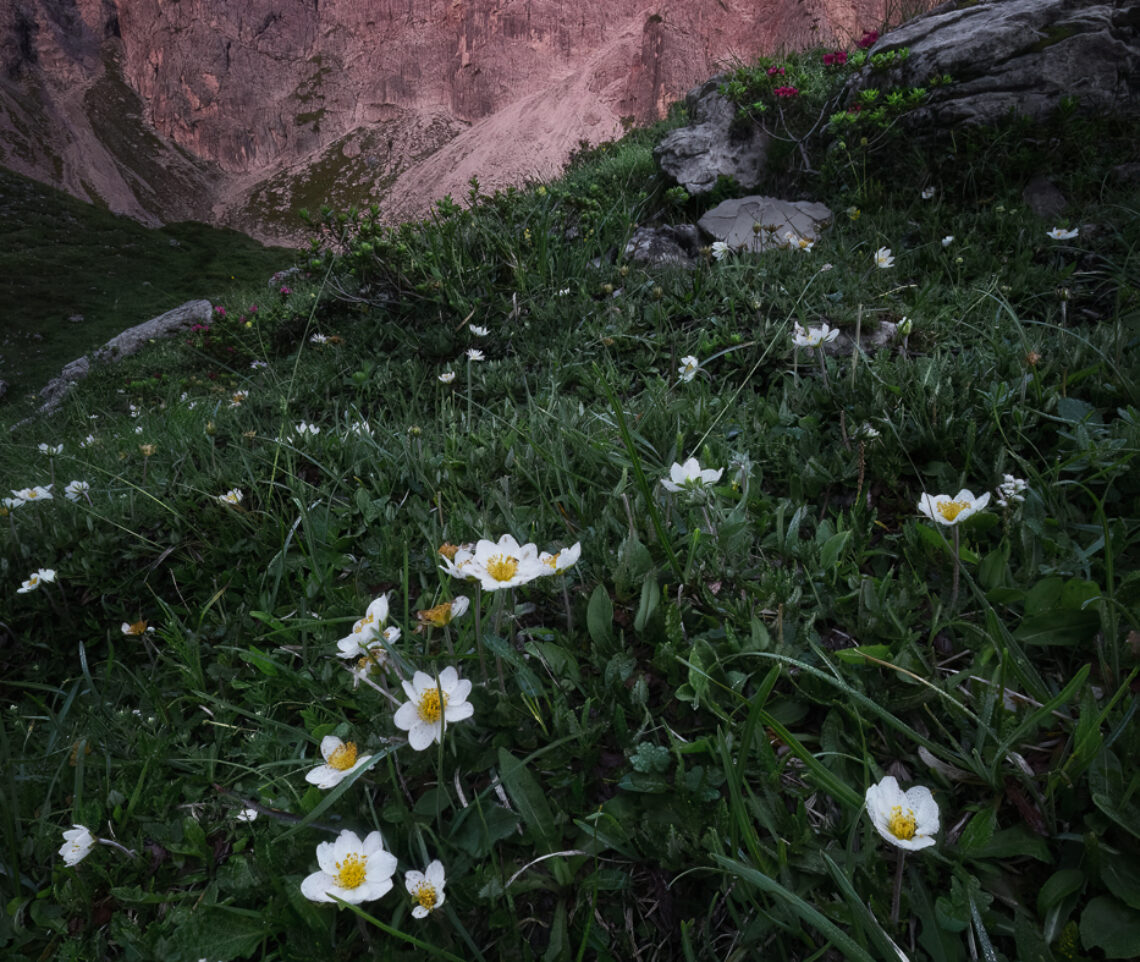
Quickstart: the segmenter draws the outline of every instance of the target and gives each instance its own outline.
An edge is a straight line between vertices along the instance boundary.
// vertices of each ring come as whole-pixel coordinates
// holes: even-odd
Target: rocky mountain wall
[[[597,141],[619,133],[622,120],[650,121],[725,61],[818,42],[847,39],[881,23],[886,0],[262,0],[11,0],[0,13],[0,163],[138,217],[192,216],[268,234],[296,201],[323,189],[374,199],[398,186],[394,204],[404,214],[422,209],[466,180],[470,157],[483,158],[485,185],[500,186],[527,175],[555,172],[579,140]],[[455,140],[454,146],[421,177],[415,167]],[[503,133],[510,117],[526,118],[516,137]]]

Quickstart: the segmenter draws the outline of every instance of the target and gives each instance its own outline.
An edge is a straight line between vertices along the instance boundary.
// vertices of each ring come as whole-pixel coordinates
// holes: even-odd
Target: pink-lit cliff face
[[[0,163],[87,196],[98,194],[115,209],[151,220],[190,216],[273,235],[279,214],[324,195],[382,198],[392,216],[420,213],[445,192],[460,196],[473,173],[487,189],[555,173],[580,140],[599,141],[620,133],[622,118],[647,122],[727,61],[817,42],[845,41],[880,23],[887,0],[688,0],[684,3],[611,0],[97,0],[19,0],[0,15]]]

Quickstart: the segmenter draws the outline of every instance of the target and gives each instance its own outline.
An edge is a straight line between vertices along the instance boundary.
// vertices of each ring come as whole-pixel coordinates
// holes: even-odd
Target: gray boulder
[[[1140,116],[1140,16],[1140,5],[1132,0],[956,0],[918,17],[881,37],[867,52],[872,55],[908,47],[909,57],[882,73],[866,67],[853,79],[853,88],[925,87],[932,92],[928,104],[907,116],[907,126],[942,128],[963,124],[993,124],[1014,113],[1043,121],[1068,97],[1076,97],[1081,110]],[[929,79],[949,73],[955,83],[932,90]]]
[[[655,147],[654,154],[660,168],[691,194],[700,194],[713,190],[720,176],[732,177],[744,189],[754,188],[760,183],[766,164],[768,136],[753,125],[734,125],[737,107],[717,91],[722,78],[716,77],[690,92],[685,100],[692,124],[672,131]]]
[[[640,227],[635,230],[624,251],[624,258],[648,266],[674,266],[691,267],[699,255],[701,237],[695,226],[686,224],[654,228]]]
[[[832,213],[829,208],[818,202],[790,201],[764,196],[750,196],[742,198],[726,200],[704,214],[698,222],[699,227],[716,240],[724,241],[732,250],[762,252],[770,248],[799,247],[813,245],[819,238],[821,228],[832,221]]]
[[[187,302],[159,316],[124,331],[94,352],[94,358],[98,361],[112,360],[136,353],[151,340],[172,335],[189,328],[195,324],[209,324],[212,314],[212,305],[205,299]]]

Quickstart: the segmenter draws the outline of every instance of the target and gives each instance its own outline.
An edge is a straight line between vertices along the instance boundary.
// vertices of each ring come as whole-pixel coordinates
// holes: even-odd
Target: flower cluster
[[[1003,481],[997,488],[998,493],[997,504],[1002,507],[1007,507],[1017,502],[1025,501],[1024,492],[1029,488],[1026,480],[1017,478],[1010,474],[1003,474]]]
[[[845,50],[837,50],[833,52],[824,54],[821,60],[825,66],[844,66],[847,62],[848,56]]]
[[[774,88],[773,92],[775,96],[783,98],[793,98],[799,95],[799,91],[795,86],[785,85]]]
[[[441,569],[454,577],[477,580],[485,590],[493,591],[522,585],[541,577],[560,573],[574,564],[580,556],[580,542],[555,554],[539,551],[534,543],[520,545],[511,534],[503,534],[497,542],[483,539],[473,545],[459,546],[449,558],[446,554]]]

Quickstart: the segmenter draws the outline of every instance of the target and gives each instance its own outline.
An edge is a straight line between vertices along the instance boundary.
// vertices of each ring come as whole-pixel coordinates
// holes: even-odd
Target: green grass
[[[0,450],[2,490],[55,483],[53,500],[13,507],[0,521],[2,736],[0,743],[0,945],[12,957],[163,959],[885,959],[1091,959],[1136,957],[1140,923],[1136,694],[1140,542],[1140,368],[1136,361],[1140,235],[1135,192],[1110,173],[1135,141],[1135,128],[1103,126],[1099,154],[1049,170],[1071,202],[1063,225],[1040,221],[1019,202],[1030,162],[1016,129],[971,136],[969,169],[907,143],[800,184],[838,213],[814,250],[706,258],[691,270],[649,270],[618,257],[636,223],[699,214],[700,198],[669,209],[650,154],[660,128],[581,154],[559,181],[440,207],[428,222],[387,229],[369,211],[326,212],[337,245],[310,253],[311,277],[267,299],[261,285],[222,291],[212,329],[93,374],[54,417],[19,429]],[[300,893],[321,842],[377,830],[398,864],[392,892],[353,908],[310,902]],[[582,558],[565,572],[495,593],[441,571],[439,547],[507,534],[549,553],[580,543]],[[448,725],[441,744],[417,753],[393,720],[406,678],[451,666],[472,683],[473,717]],[[886,775],[931,789],[941,817],[934,845],[901,858],[863,810],[864,791]],[[401,637],[388,645],[386,668],[357,685],[336,646],[380,595]],[[908,317],[911,335],[855,357],[793,350],[793,325],[838,327],[848,337]],[[329,791],[305,782],[326,735],[355,742],[369,764]],[[921,496],[991,491],[990,503],[956,528],[936,524],[917,509]],[[446,866],[446,902],[421,922],[403,880],[437,858]],[[134,852],[101,845],[72,869],[55,854],[73,822]],[[670,493],[661,482],[688,457],[724,473],[705,490]],[[418,614],[463,594],[472,608],[445,628],[416,632]],[[1066,157],[1091,131],[1063,119],[1049,129]],[[999,507],[995,494],[1006,473],[1027,481],[1026,500]],[[21,595],[20,583],[42,567],[57,580]],[[155,632],[127,637],[120,626],[143,618]],[[75,503],[62,496],[73,478],[91,486]],[[691,382],[677,376],[686,355],[701,362]],[[1055,242],[1046,230],[1071,224],[1080,235]],[[891,248],[894,266],[875,267],[878,248]]]
[[[0,348],[0,377],[10,384],[3,415],[13,420],[36,407],[29,398],[69,362],[93,350],[122,331],[192,299],[205,298],[221,303],[241,292],[256,291],[261,298],[270,275],[295,263],[296,253],[282,248],[266,248],[240,233],[187,222],[155,230],[74,199],[47,186],[0,169],[0,292],[5,304],[5,320]],[[82,323],[68,320],[82,314]]]

